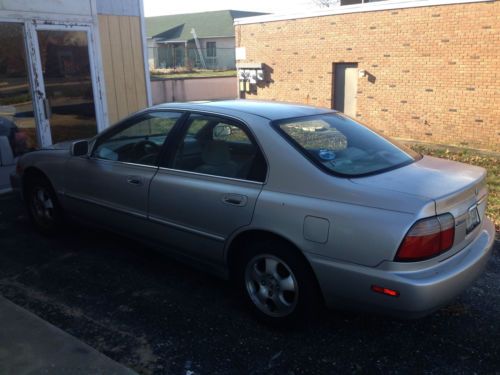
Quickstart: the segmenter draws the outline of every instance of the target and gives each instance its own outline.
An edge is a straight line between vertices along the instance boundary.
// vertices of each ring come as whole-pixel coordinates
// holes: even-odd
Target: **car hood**
[[[67,141],[61,142],[48,146],[47,146],[42,149],[51,150],[70,150],[72,144],[79,140],[70,140],[72,141]]]
[[[372,176],[350,179],[354,183],[364,185],[369,187],[389,190],[435,200],[436,201],[457,194],[457,192],[465,190],[483,181],[486,175],[486,171],[483,168],[448,160],[428,156],[424,156],[423,158],[407,166],[384,173]]]

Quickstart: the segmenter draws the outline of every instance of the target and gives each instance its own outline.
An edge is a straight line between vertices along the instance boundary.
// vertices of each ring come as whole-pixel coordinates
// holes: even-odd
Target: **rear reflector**
[[[386,288],[376,285],[372,285],[371,288],[372,291],[383,294],[393,297],[397,297],[399,296],[399,292],[398,291]]]
[[[434,257],[448,250],[453,246],[455,230],[455,222],[452,214],[444,214],[438,216],[417,221],[408,232],[399,249],[395,257],[395,261],[418,261]]]

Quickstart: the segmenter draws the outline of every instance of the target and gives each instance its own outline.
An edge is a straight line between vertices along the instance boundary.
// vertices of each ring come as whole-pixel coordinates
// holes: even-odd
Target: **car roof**
[[[235,112],[255,115],[266,118],[272,121],[282,119],[309,116],[327,113],[335,112],[334,110],[297,104],[285,103],[271,101],[249,100],[223,100],[221,101],[193,102],[177,103],[166,103],[158,105],[152,108],[169,109],[179,109],[197,111],[215,111],[222,114],[234,115]]]

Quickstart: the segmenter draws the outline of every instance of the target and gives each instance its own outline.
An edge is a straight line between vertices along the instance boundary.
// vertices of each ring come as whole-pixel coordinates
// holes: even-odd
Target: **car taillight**
[[[453,246],[455,230],[455,222],[452,214],[445,214],[417,221],[411,228],[401,244],[395,257],[395,261],[417,261],[427,259],[438,255],[448,250]]]

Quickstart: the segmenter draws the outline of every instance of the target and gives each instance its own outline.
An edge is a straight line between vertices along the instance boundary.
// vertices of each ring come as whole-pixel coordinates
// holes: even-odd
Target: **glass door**
[[[38,146],[37,128],[35,118],[27,59],[24,27],[24,23],[0,22],[0,136],[7,136],[15,157]]]
[[[20,20],[0,19],[0,136],[7,137],[13,151],[16,156],[34,148],[47,146],[60,141],[91,137],[106,126],[105,105],[100,69],[94,58],[98,54],[91,25],[55,25],[39,24],[33,20]]]
[[[96,107],[94,97],[94,81],[93,77],[91,49],[89,49],[89,31],[84,27],[67,27],[63,29],[52,26],[36,26],[36,42],[38,49],[39,71],[42,77],[37,77],[42,88],[40,99],[41,113],[50,128],[50,138],[52,143],[76,139],[93,137],[98,131],[96,115]]]

